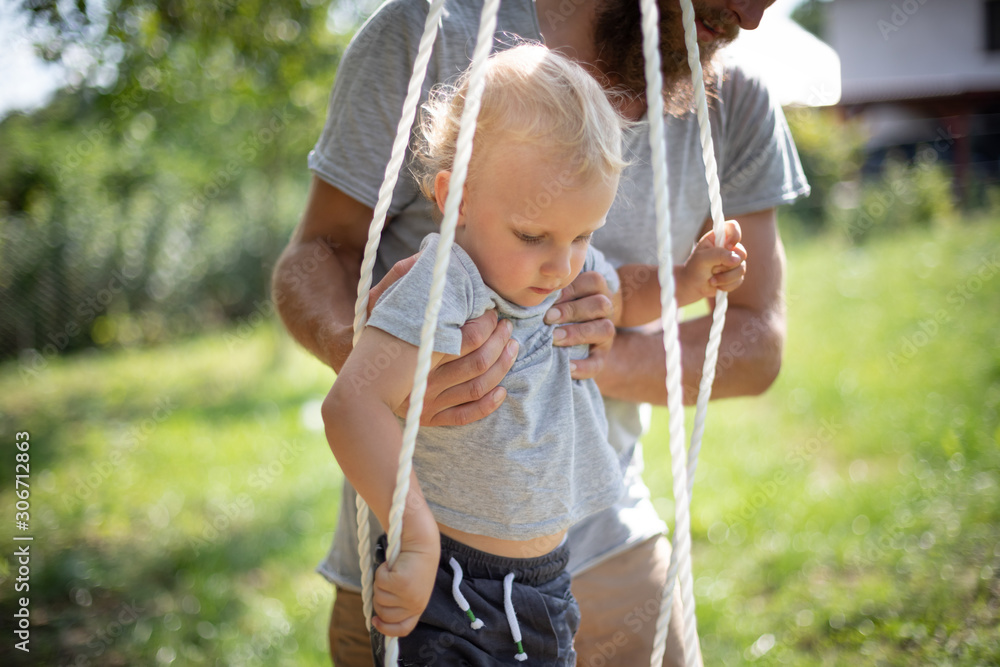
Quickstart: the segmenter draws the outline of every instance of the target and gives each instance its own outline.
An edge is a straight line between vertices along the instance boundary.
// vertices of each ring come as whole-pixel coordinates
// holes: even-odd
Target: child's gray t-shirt
[[[493,308],[513,325],[512,337],[520,344],[517,360],[501,383],[508,395],[499,409],[485,418],[465,426],[420,427],[414,455],[414,469],[428,503],[438,521],[461,531],[508,540],[525,540],[557,533],[591,514],[612,506],[623,493],[623,471],[627,462],[609,444],[602,398],[594,380],[572,380],[569,360],[587,355],[586,345],[569,348],[553,346],[554,325],[544,324],[543,317],[560,293],[553,293],[537,306],[525,307],[509,302],[486,285],[471,258],[459,245],[453,244],[435,336],[434,351],[457,356],[461,348],[461,325]],[[413,345],[419,345],[439,237],[435,232],[424,239],[421,256],[405,276],[393,284],[375,305],[368,324]],[[599,271],[613,292],[618,290],[618,275],[601,253],[589,245],[583,271]]]

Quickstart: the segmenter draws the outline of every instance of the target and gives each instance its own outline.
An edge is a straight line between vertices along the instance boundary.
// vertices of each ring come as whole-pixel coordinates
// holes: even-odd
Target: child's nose
[[[543,275],[559,278],[563,278],[569,275],[571,271],[571,252],[568,250],[558,250],[550,255],[543,264],[541,271]]]

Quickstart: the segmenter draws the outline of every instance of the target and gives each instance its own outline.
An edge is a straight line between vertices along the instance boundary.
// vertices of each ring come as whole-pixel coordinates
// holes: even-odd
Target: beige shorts
[[[579,667],[642,667],[649,665],[661,592],[665,581],[670,555],[669,542],[662,536],[644,542],[573,578],[572,591],[580,606],[581,622],[575,641]],[[329,630],[332,660],[335,667],[371,667],[373,662],[369,635],[365,627],[360,594],[344,590],[338,587]],[[681,642],[681,615],[679,598],[675,594],[675,602],[669,628],[664,667],[680,667],[684,664]]]

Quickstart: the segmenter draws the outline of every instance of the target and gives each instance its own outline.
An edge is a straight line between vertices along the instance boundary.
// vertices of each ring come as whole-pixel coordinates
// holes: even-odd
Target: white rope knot
[[[471,628],[477,630],[485,626],[483,621],[477,618],[473,612],[467,600],[459,588],[463,578],[463,571],[461,566],[455,558],[451,557],[449,560],[449,564],[453,571],[452,594],[457,604],[470,620]]]

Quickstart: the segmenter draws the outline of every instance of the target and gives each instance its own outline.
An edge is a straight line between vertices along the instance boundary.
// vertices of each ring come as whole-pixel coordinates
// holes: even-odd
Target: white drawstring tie
[[[468,602],[460,590],[460,586],[463,576],[463,572],[459,563],[453,557],[448,561],[453,571],[452,594],[457,604],[470,620],[470,624],[473,629],[479,629],[483,627],[484,623],[474,615]]]
[[[528,660],[522,644],[522,637],[512,600],[512,586],[515,576],[512,571],[506,575],[503,580],[504,596],[504,609],[513,639],[517,648],[515,659],[522,662]],[[477,630],[484,627],[484,622],[476,617],[460,588],[463,577],[463,571],[461,566],[455,558],[451,557],[448,562],[453,571],[452,592],[453,597],[459,608],[464,612],[471,622],[471,627]]]
[[[514,609],[511,595],[512,591],[512,585],[515,574],[512,572],[506,575],[503,582],[504,588],[504,605],[505,611],[510,628],[512,636],[517,646],[518,652],[515,656],[515,660],[522,661],[528,660],[522,645],[522,638],[519,626]]]

